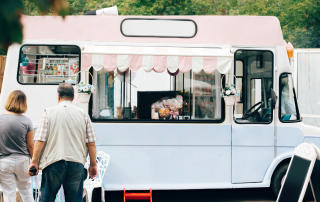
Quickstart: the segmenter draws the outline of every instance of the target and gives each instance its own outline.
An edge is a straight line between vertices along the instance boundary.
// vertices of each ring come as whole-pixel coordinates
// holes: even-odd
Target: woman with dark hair
[[[28,173],[30,158],[33,154],[33,149],[34,145],[33,140],[33,125],[30,119],[22,114],[27,111],[27,103],[26,96],[21,90],[14,90],[9,96],[5,104],[6,112],[0,115],[0,182],[4,195],[4,202],[16,202],[16,187],[18,189],[23,202],[34,202],[31,186],[31,179]]]

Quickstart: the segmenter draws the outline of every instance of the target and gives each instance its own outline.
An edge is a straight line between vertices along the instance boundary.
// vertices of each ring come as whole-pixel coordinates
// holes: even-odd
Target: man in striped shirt
[[[41,121],[34,138],[35,142],[35,146],[31,164],[28,169],[35,168],[37,171],[42,170],[41,196],[41,201],[54,202],[57,193],[62,185],[65,193],[65,198],[67,202],[77,202],[82,201],[83,188],[84,168],[87,152],[89,152],[90,160],[89,175],[93,178],[97,175],[96,156],[96,147],[95,142],[97,139],[89,116],[82,109],[75,106],[72,103],[74,96],[74,90],[71,84],[67,83],[61,83],[58,88],[58,105],[45,110]],[[33,175],[29,171],[29,175]]]

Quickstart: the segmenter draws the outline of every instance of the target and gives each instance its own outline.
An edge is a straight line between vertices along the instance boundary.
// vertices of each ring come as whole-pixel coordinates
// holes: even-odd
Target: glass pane
[[[280,83],[281,95],[280,99],[281,113],[280,117],[282,121],[297,120],[298,120],[298,114],[297,116],[295,101],[293,84],[291,74],[282,74],[280,78]]]
[[[125,77],[113,72],[105,72],[102,70],[99,72],[94,71],[93,76],[93,85],[97,87],[96,92],[92,98],[92,113],[93,119],[107,120],[114,119],[121,119],[157,121],[169,120],[173,121],[190,120],[221,120],[221,114],[220,80],[221,76],[217,71],[211,74],[206,74],[202,72],[198,74],[186,73],[179,73],[176,75],[169,75],[167,71],[160,73],[152,72],[146,72],[142,69],[137,72],[128,71]]]
[[[242,78],[236,78],[236,89],[240,91],[240,95],[238,99],[238,102],[242,102],[242,80],[243,82]]]
[[[308,51],[307,53],[298,53],[297,62],[297,77],[298,75],[297,84],[297,96],[300,115],[304,118],[302,120],[304,124],[320,127],[320,119],[318,118],[308,118],[304,116],[317,116],[319,117],[320,113],[320,94],[314,92],[320,92],[320,78],[319,80],[320,70],[319,66],[320,62],[320,53]]]
[[[77,76],[78,71],[80,71],[79,56],[80,58],[80,51],[79,47],[75,46],[59,46],[52,45],[48,46],[23,46],[21,49],[19,63],[18,79],[20,83],[25,83],[52,84],[56,84],[61,83],[67,81],[71,83],[75,83]]]
[[[240,76],[242,77],[243,75],[243,62],[239,60],[237,60],[236,63],[236,75],[237,77]]]
[[[243,109],[243,103],[238,103],[236,107],[236,118],[241,118],[242,117]]]
[[[251,102],[252,106],[262,101],[261,98],[261,79],[252,79],[251,82]]]
[[[174,78],[176,79],[175,88],[179,93],[179,95],[181,95],[183,100],[182,107],[179,112],[179,115],[181,115],[181,118],[190,119],[192,104],[192,98],[191,94],[192,88],[192,79],[190,79],[191,73],[192,72],[185,73],[181,73],[181,72]]]
[[[192,110],[193,108],[192,115],[192,119],[196,120],[209,119],[217,120],[221,119],[221,102],[220,91],[221,75],[217,70],[211,74],[206,74],[203,70],[198,74],[193,74],[193,89]]]
[[[124,76],[119,74],[116,72],[106,72],[102,70],[98,72],[94,70],[93,75],[93,85],[96,89],[96,93],[92,93],[92,117],[95,119],[123,119],[123,112],[122,108],[123,108],[125,84],[124,83]],[[125,76],[128,77],[128,75]]]
[[[272,117],[272,112],[270,100],[271,98],[271,89],[273,86],[273,56],[271,52],[267,51],[249,51],[244,50],[236,52],[236,64],[235,71],[237,76],[236,83],[236,88],[241,90],[239,102],[236,107],[236,112],[235,116],[238,123],[263,122],[270,122]]]

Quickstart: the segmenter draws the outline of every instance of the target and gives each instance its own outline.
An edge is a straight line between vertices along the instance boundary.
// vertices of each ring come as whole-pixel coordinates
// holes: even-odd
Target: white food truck
[[[106,191],[111,190],[153,189],[158,190],[244,188],[257,187],[271,187],[276,195],[280,189],[280,183],[285,173],[295,147],[304,142],[311,142],[320,147],[320,129],[301,122],[288,56],[279,21],[276,17],[242,16],[68,16],[64,19],[52,16],[38,17],[22,16],[24,40],[22,44],[15,44],[9,47],[0,102],[0,113],[4,111],[4,104],[9,94],[16,89],[22,90],[27,95],[28,109],[26,116],[30,117],[36,129],[45,109],[57,104],[57,87],[60,82],[70,82],[75,84],[81,81],[95,86],[96,91],[87,105],[76,100],[75,104],[87,111],[92,119],[94,128],[98,138],[97,149],[110,155],[110,163],[104,177],[103,186]],[[226,105],[220,91],[227,84],[234,84],[240,94],[235,105]],[[164,106],[165,110],[151,108],[156,104],[168,102],[178,98],[182,100],[181,108],[172,113],[171,109]],[[76,76],[82,70],[81,77]]]

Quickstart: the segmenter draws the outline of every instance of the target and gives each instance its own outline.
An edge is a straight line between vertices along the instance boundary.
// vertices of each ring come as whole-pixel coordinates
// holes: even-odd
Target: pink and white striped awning
[[[117,68],[122,72],[126,71],[129,67],[134,72],[138,71],[142,68],[144,71],[148,72],[153,69],[156,72],[163,72],[167,69],[172,73],[176,72],[179,68],[180,72],[187,73],[192,69],[193,72],[198,73],[202,70],[208,74],[213,73],[216,69],[223,74],[227,73],[231,68],[233,61],[233,55],[229,49],[199,48],[189,48],[167,47],[152,47],[130,46],[86,46],[82,49],[81,62],[82,70],[87,70],[92,66],[97,72],[103,68],[107,71],[113,71]]]

